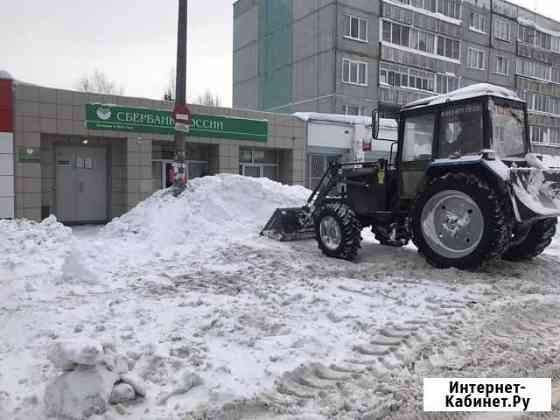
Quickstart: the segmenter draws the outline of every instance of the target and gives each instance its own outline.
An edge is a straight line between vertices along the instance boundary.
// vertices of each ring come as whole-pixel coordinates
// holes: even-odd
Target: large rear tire
[[[531,259],[541,254],[550,244],[556,232],[557,220],[556,218],[548,218],[536,222],[531,228],[525,239],[521,242],[508,248],[506,252],[501,257],[510,261],[521,261]]]
[[[475,269],[488,260],[501,256],[510,244],[512,228],[512,210],[506,195],[502,195],[487,183],[476,175],[459,173],[450,173],[432,180],[424,191],[418,195],[413,211],[413,240],[419,251],[430,264],[438,268],[456,267],[462,269]]]
[[[343,259],[351,261],[354,260],[360,247],[361,235],[361,225],[354,212],[347,204],[341,203],[329,203],[323,205],[318,211],[315,220],[315,232],[319,247],[324,254],[330,257]]]

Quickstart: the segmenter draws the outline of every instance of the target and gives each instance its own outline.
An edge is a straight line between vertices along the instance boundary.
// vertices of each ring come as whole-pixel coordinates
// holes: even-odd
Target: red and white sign
[[[370,137],[366,138],[364,138],[362,142],[362,151],[367,152],[372,151],[372,138]]]
[[[187,125],[189,126],[192,125],[192,113],[190,109],[187,105],[183,104],[176,104],[172,114],[172,117],[176,123]]]

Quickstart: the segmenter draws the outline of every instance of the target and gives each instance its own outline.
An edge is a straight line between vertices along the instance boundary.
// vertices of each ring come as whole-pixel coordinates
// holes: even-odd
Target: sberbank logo
[[[96,112],[97,115],[100,119],[105,121],[111,118],[112,113],[110,108],[104,107],[99,107]]]

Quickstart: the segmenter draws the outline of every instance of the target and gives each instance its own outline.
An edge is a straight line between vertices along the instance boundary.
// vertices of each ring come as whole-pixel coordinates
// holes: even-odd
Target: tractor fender
[[[474,173],[480,176],[489,182],[495,187],[502,189],[506,188],[510,180],[510,169],[501,160],[497,159],[490,160],[478,155],[473,156],[467,156],[455,159],[435,159],[429,165],[426,172],[428,178],[439,176],[449,172],[463,172]]]
[[[455,159],[435,159],[429,165],[426,171],[426,185],[432,178],[441,176],[447,173],[458,173],[458,172],[474,174],[489,183],[497,192],[502,194],[511,201],[512,206],[515,217],[518,222],[522,221],[511,183],[510,168],[499,159],[488,159],[480,155],[468,156]]]

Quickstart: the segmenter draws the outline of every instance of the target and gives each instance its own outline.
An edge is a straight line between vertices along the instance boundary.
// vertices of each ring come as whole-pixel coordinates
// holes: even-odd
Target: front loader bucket
[[[313,224],[308,216],[308,210],[304,207],[298,208],[282,208],[276,209],[272,216],[262,230],[260,234],[279,241],[290,241],[314,238],[315,236]]]
[[[518,205],[521,219],[524,220],[537,217],[555,217],[560,216],[560,170],[556,169],[522,168],[510,168],[510,177],[517,202],[523,205]]]

